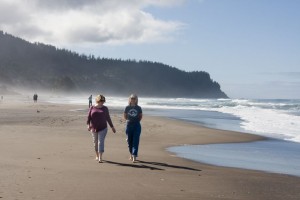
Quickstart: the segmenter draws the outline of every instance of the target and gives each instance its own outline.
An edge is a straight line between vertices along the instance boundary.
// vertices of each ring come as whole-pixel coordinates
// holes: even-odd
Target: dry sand
[[[300,178],[291,176],[248,170],[220,167],[202,164],[177,157],[166,151],[165,147],[187,144],[195,144],[250,141],[264,139],[254,135],[205,128],[179,121],[144,115],[142,122],[142,131],[139,156],[139,162],[132,164],[129,158],[124,130],[125,126],[121,111],[111,109],[111,117],[118,132],[114,135],[110,129],[106,138],[104,158],[104,163],[99,163],[94,160],[94,155],[91,135],[86,128],[86,118],[87,112],[85,106],[71,105],[63,105],[36,103],[15,103],[1,102],[0,107],[0,199],[7,200],[27,200],[31,199],[50,200],[75,200],[116,199],[129,200],[154,199],[167,200],[196,199],[206,200],[219,199],[260,200],[300,200]]]

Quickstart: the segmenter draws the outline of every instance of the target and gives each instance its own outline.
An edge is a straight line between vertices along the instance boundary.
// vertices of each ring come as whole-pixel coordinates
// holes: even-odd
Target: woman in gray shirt
[[[128,107],[127,105],[125,108],[124,113],[124,117],[127,123],[126,127],[126,131],[128,146],[130,154],[130,160],[134,162],[136,162],[136,158],[138,155],[139,144],[141,131],[141,126],[140,122],[142,118],[142,109],[138,104],[138,99],[137,95],[133,94],[129,97]]]

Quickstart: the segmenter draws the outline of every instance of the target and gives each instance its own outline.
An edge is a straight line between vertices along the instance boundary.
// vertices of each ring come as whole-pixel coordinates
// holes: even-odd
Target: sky
[[[0,0],[0,30],[32,42],[40,42],[84,54],[104,58],[144,60],[162,63],[186,71],[204,71],[209,73],[212,79],[220,84],[222,90],[231,98],[294,99],[300,99],[300,0],[50,0]]]

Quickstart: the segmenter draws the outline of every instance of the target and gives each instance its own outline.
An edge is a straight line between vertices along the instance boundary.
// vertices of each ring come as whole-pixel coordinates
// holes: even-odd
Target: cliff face
[[[212,80],[207,72],[200,71],[190,72],[186,72],[164,64],[154,62],[100,58],[96,58],[92,55],[88,56],[79,54],[65,49],[58,49],[53,46],[47,45],[40,43],[30,43],[24,40],[2,32],[0,32],[0,85],[5,85],[27,89],[41,89],[46,91],[69,92],[105,92],[106,94],[125,95],[133,92],[145,96],[168,97],[186,97],[209,98],[227,98],[226,94],[222,92],[218,83]]]

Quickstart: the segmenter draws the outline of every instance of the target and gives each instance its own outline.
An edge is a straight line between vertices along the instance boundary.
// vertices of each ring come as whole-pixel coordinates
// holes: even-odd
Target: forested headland
[[[79,54],[70,50],[64,49],[59,49],[51,45],[47,45],[42,43],[31,43],[25,40],[4,32],[0,30],[0,88],[4,91],[8,91],[9,88],[17,88],[26,90],[45,91],[57,93],[103,93],[109,95],[127,95],[131,93],[136,93],[142,96],[165,97],[183,97],[206,98],[227,98],[227,95],[222,91],[220,86],[217,82],[212,80],[208,72],[200,71],[187,72],[168,65],[156,62],[144,61],[138,61],[131,59],[126,60],[96,57],[92,55]]]

